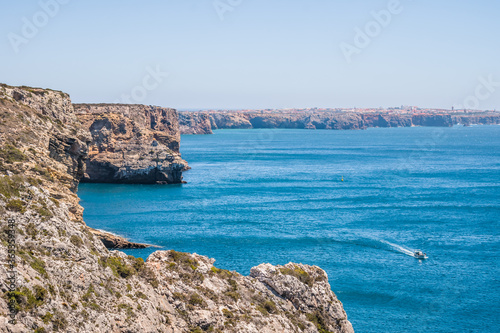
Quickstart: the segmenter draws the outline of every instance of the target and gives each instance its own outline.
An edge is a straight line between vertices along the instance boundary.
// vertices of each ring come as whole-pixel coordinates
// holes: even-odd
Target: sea
[[[184,173],[185,185],[135,185],[81,184],[78,191],[84,211],[84,220],[89,226],[122,235],[133,241],[154,244],[160,247],[141,250],[126,250],[128,254],[145,258],[153,251],[173,249],[216,258],[215,266],[248,275],[251,267],[264,263],[282,264],[293,262],[319,266],[327,272],[332,289],[342,303],[356,332],[500,332],[500,126],[372,128],[366,130],[309,130],[275,129],[218,130],[212,135],[182,135],[180,152],[192,169]],[[429,259],[419,260],[411,255],[417,249],[426,253]]]

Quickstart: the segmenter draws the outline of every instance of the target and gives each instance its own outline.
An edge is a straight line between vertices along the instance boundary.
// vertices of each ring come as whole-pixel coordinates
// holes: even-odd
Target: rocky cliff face
[[[86,171],[82,181],[87,182],[112,183],[139,183],[143,184],[166,183],[182,183],[182,172],[188,169],[187,163],[181,159],[179,151],[180,135],[177,112],[172,109],[141,105],[101,104],[74,104],[75,110],[84,127],[90,131],[92,137]]]
[[[212,126],[210,121],[210,117],[206,114],[201,113],[183,112],[179,112],[179,126],[181,134],[213,134],[212,130]]]
[[[453,126],[452,117],[449,115],[416,115],[412,116],[412,124],[416,126],[423,126],[444,127],[449,127]]]
[[[372,114],[350,113],[322,112],[289,113],[285,112],[213,112],[184,112],[180,114],[180,122],[185,121],[186,125],[181,128],[181,133],[198,134],[211,134],[211,130],[220,129],[271,128],[316,129],[333,129],[337,130],[358,129],[365,129],[369,127],[399,127],[426,126],[449,127],[455,124],[500,124],[500,114],[485,113],[479,114],[456,115],[444,114]],[[210,128],[208,128],[205,120],[202,125],[197,121],[201,116],[210,117]]]
[[[75,191],[80,175],[85,172],[85,160],[88,154],[87,147],[95,140],[77,118],[66,94],[47,90],[2,86],[0,90],[0,214],[0,312],[0,332],[221,332],[353,332],[342,306],[331,290],[325,272],[317,267],[290,263],[284,266],[261,265],[253,268],[249,277],[216,268],[213,260],[203,256],[172,251],[158,251],[152,254],[146,262],[118,251],[109,251],[85,224]],[[17,263],[9,267],[7,248],[15,248],[13,255]],[[10,324],[10,308],[15,312],[16,324]]]
[[[210,114],[210,122],[213,129],[243,129],[252,128],[253,126],[249,120],[248,116],[244,114],[233,113],[229,114],[219,113]]]
[[[34,184],[47,180],[46,188],[56,200],[63,199],[69,204],[69,211],[72,219],[81,220],[81,208],[75,193],[80,179],[84,172],[88,152],[87,147],[91,140],[89,132],[81,128],[80,124],[74,113],[69,95],[64,93],[45,89],[37,89],[25,87],[19,88],[4,85],[0,85],[0,107],[2,111],[0,117],[0,144],[2,145],[0,153],[0,171],[13,177],[17,176]],[[70,190],[61,190],[61,185]]]
[[[452,120],[453,124],[474,125],[472,124],[483,125],[487,125],[500,124],[500,116],[496,115],[480,115],[470,114],[466,115],[464,114],[462,115],[454,115],[452,116]]]

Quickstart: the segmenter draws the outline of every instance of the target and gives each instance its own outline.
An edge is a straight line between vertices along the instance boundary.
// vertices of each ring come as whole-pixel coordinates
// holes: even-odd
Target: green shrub
[[[229,310],[225,308],[222,311],[223,315],[227,318],[230,319],[234,317],[234,314]]]
[[[40,206],[38,206],[33,209],[40,215],[40,216],[42,219],[42,221],[46,221],[52,217],[53,217],[53,215],[51,211],[45,206],[46,207]]]
[[[58,312],[56,312],[52,320],[53,329],[56,331],[63,330],[65,330],[67,326],[67,321],[62,313]]]
[[[236,281],[232,279],[228,279],[228,282],[230,286],[229,290],[226,293],[225,291],[225,295],[231,298],[235,301],[237,301],[238,300],[240,296],[238,292],[237,291],[238,288],[237,283]]]
[[[217,268],[214,266],[212,266],[211,269],[211,274],[216,274],[220,277],[226,279],[228,279],[234,276],[235,275],[233,272],[226,270]]]
[[[18,291],[8,291],[10,292],[6,292],[4,297],[6,298],[8,304],[10,304],[12,308],[16,313],[22,310],[23,308],[23,304],[27,303],[26,302],[26,297],[22,292]]]
[[[30,265],[33,269],[42,275],[43,277],[48,278],[48,275],[45,268],[46,266],[45,262],[41,259],[32,257],[34,258],[30,264]]]
[[[28,177],[27,180],[30,185],[35,186],[40,185],[44,182],[41,179],[32,177]]]
[[[190,267],[192,270],[196,270],[199,264],[197,260],[191,258],[190,254],[181,252],[176,252],[178,251],[171,250],[170,253],[174,262],[178,263],[180,265],[184,268]]]
[[[7,144],[1,149],[0,150],[0,157],[4,159],[5,162],[9,163],[20,162],[25,161],[26,157],[23,152],[22,152],[11,144]]]
[[[46,324],[47,324],[52,320],[53,316],[53,314],[49,312],[46,313],[46,314],[41,317],[42,321]]]
[[[171,295],[176,299],[185,301],[186,299],[186,295],[183,294],[179,292],[175,292]]]
[[[155,275],[154,271],[147,267],[146,268],[145,267],[141,273],[141,276],[147,280],[154,288],[158,288],[159,284],[159,282]]]
[[[213,290],[202,286],[197,286],[196,289],[197,289],[205,296],[215,302],[218,302],[219,298],[218,294]]]
[[[77,247],[79,247],[83,245],[83,243],[82,239],[78,236],[76,235],[72,235],[70,238],[70,242]]]
[[[132,267],[124,263],[122,259],[117,257],[111,257],[107,258],[106,263],[112,270],[114,274],[118,277],[127,278],[131,276],[136,273],[135,269]]]
[[[12,200],[11,200],[7,203],[6,208],[8,210],[16,212],[25,213],[26,209],[25,204],[22,200],[16,199]]]
[[[38,234],[38,231],[36,227],[33,223],[29,223],[26,227],[26,233],[34,239],[35,239]]]
[[[236,291],[238,288],[237,282],[236,281],[232,279],[228,279],[228,283],[230,284],[231,288],[232,291]]]
[[[319,312],[315,312],[313,313],[306,313],[306,318],[315,325],[318,330],[319,333],[332,333],[325,328],[325,322],[323,317]]]
[[[26,287],[21,288],[20,290],[12,291],[5,293],[5,297],[8,302],[12,304],[15,311],[28,311],[32,310],[37,307],[41,306],[47,299],[48,293],[43,287],[36,285],[32,291]]]
[[[87,302],[89,302],[92,298],[95,293],[95,288],[94,290],[93,284],[90,284],[85,294],[81,296],[82,301]]]
[[[50,171],[46,170],[48,169],[39,165],[36,165],[32,168],[31,169],[32,171],[40,175],[49,180],[53,178],[52,177]]]
[[[5,176],[6,177],[0,177],[0,194],[4,195],[8,200],[12,197],[16,197],[20,195],[19,189],[23,186],[24,180],[22,177],[18,176],[9,177]]]
[[[83,306],[91,309],[96,311],[100,311],[101,309],[101,308],[97,303],[93,302],[88,302],[90,303],[82,303]]]
[[[36,301],[36,302],[40,302],[42,303],[47,299],[48,295],[48,291],[42,287],[38,285],[35,285],[34,288],[34,297]]]
[[[270,313],[274,313],[278,312],[278,310],[275,303],[273,301],[269,300],[263,303],[263,307]]]
[[[274,314],[278,312],[278,310],[275,303],[273,301],[267,300],[258,305],[256,308],[259,311],[264,315]]]
[[[141,258],[136,258],[132,256],[128,256],[128,258],[131,262],[132,260],[132,267],[138,272],[139,272],[143,269],[145,264],[143,259]]]
[[[57,294],[56,293],[54,286],[51,284],[49,284],[48,287],[49,292],[53,295]]]
[[[226,292],[225,295],[229,297],[235,301],[237,301],[240,297],[239,293],[235,291],[228,291],[230,292]]]
[[[137,297],[145,300],[149,298],[143,293],[139,291],[135,293],[136,298]]]
[[[194,293],[190,296],[189,300],[189,304],[193,305],[194,306],[201,306],[204,304],[204,300],[203,299],[199,294],[195,293]]]
[[[127,315],[129,318],[135,315],[134,311],[133,313],[133,309],[130,305],[123,303],[117,305],[117,308],[121,310],[125,310]]]
[[[310,276],[309,274],[299,267],[295,265],[293,269],[287,268],[286,267],[280,268],[280,272],[285,275],[288,275],[296,277],[300,281],[305,284],[306,284],[311,287],[313,286],[314,281]]]

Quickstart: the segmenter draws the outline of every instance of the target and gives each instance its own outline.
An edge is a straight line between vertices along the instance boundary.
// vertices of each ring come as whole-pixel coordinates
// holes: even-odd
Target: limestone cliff
[[[248,276],[216,268],[213,260],[203,256],[172,251],[156,251],[145,261],[117,251],[109,251],[103,244],[85,225],[75,191],[80,177],[85,171],[87,148],[95,139],[77,119],[68,96],[60,92],[38,89],[0,86],[0,263],[0,332],[141,332],[338,332],[349,333],[353,331],[341,304],[331,290],[326,273],[318,267],[290,263],[284,266],[261,265],[253,268]],[[7,248],[15,249],[16,265],[9,266]],[[16,324],[9,323],[10,307],[15,312]]]
[[[480,115],[474,114],[461,114],[459,115],[453,115],[452,120],[453,124],[471,125],[475,124],[480,125],[485,125],[500,124],[500,116],[491,114]]]
[[[214,129],[274,128],[311,129],[332,129],[336,130],[359,129],[365,129],[371,127],[400,127],[423,126],[449,127],[459,123],[467,125],[472,124],[500,124],[500,114],[491,112],[475,113],[458,115],[444,114],[403,114],[385,113],[323,112],[303,112],[271,111],[263,112],[252,111],[238,112],[234,111],[226,112],[211,111],[209,112],[184,112],[179,115],[180,121],[187,124],[181,128],[181,133],[198,134],[211,134]],[[208,129],[205,119],[202,126],[198,121],[202,116],[210,118],[210,126]]]
[[[206,114],[202,113],[184,112],[179,112],[179,126],[181,134],[212,134],[212,126],[210,121],[210,117]]]
[[[182,172],[188,168],[186,162],[182,160],[179,152],[180,134],[177,112],[172,109],[141,105],[103,104],[74,104],[75,110],[84,127],[90,131],[92,137],[86,171],[82,181],[87,182],[112,183],[139,183],[143,184],[164,183],[182,183]]]
[[[249,119],[246,115],[241,115],[237,113],[226,114],[222,113],[214,113],[210,115],[210,122],[213,129],[241,129],[252,128],[253,126]]]

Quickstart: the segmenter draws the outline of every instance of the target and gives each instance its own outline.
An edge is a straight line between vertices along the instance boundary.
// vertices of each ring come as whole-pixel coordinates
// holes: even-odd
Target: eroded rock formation
[[[148,248],[154,245],[131,242],[124,238],[120,236],[107,232],[101,230],[97,230],[92,228],[87,229],[102,242],[106,248],[111,249],[139,249]]]
[[[145,261],[117,251],[109,251],[82,220],[82,211],[75,191],[80,175],[85,172],[87,146],[93,140],[88,130],[79,123],[66,94],[40,89],[0,86],[0,213],[2,224],[0,230],[0,332],[126,332],[130,333],[177,332],[353,332],[342,306],[331,290],[325,272],[317,267],[290,263],[284,266],[262,265],[252,268],[250,276],[215,268],[213,259],[198,255],[171,251],[156,251]],[[15,239],[15,266],[9,269],[7,248],[11,239]],[[9,323],[9,304],[15,312],[16,324]],[[118,116],[129,127],[128,120]],[[12,221],[10,227],[3,222],[8,220]],[[164,143],[171,151],[176,148]],[[127,129],[123,135],[130,135]],[[12,283],[16,289],[9,289]]]
[[[209,114],[199,113],[194,113],[188,112],[190,113],[182,113],[183,116],[179,116],[179,126],[181,134],[212,134],[212,126],[210,120]],[[181,112],[178,113],[181,114]]]
[[[140,105],[102,104],[75,104],[75,110],[84,127],[90,131],[92,137],[86,171],[82,181],[87,182],[112,183],[139,183],[143,184],[166,183],[182,183],[182,172],[188,169],[187,163],[182,159],[179,152],[180,134],[177,113],[174,109]]]

